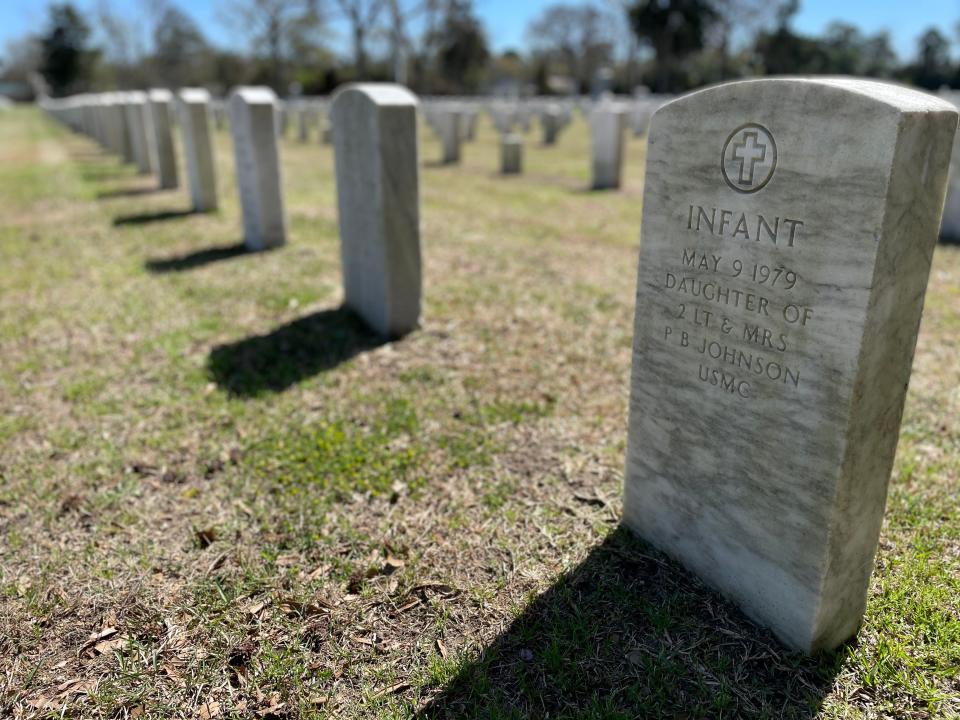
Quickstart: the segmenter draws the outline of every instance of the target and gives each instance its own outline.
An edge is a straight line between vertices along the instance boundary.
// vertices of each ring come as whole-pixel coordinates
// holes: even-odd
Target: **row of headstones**
[[[180,185],[172,130],[177,119],[181,129],[192,203],[196,212],[214,211],[218,204],[213,146],[209,115],[210,94],[204,89],[183,89],[175,95],[167,89],[154,89],[147,92],[138,91],[79,95],[57,100],[46,98],[39,103],[46,111],[75,130],[93,138],[106,150],[135,165],[141,174],[156,174],[161,189],[173,189]]]
[[[129,162],[135,163],[142,173],[157,173],[161,189],[175,188],[178,183],[175,154],[172,141],[173,118],[180,117],[194,209],[202,212],[217,208],[216,184],[209,124],[210,115],[218,128],[226,125],[227,107],[225,101],[211,99],[202,89],[185,89],[176,96],[179,113],[173,113],[174,95],[167,90],[158,89],[147,92],[110,93],[76,96],[63,101],[45,101],[48,109],[63,116]],[[542,100],[508,103],[503,101],[486,104],[466,99],[445,100],[431,99],[421,102],[423,116],[441,139],[443,163],[459,163],[461,142],[474,139],[479,111],[486,109],[500,135],[500,161],[502,174],[516,174],[522,172],[522,139],[511,131],[517,126],[528,130],[533,116],[539,117],[545,146],[554,144],[560,131],[572,121],[573,112],[578,108],[591,124],[592,186],[596,189],[620,188],[623,166],[625,121],[629,118],[635,134],[644,132],[655,109],[667,99],[658,95],[627,101],[607,97],[596,103],[585,100],[561,102]],[[329,103],[322,98],[302,98],[284,102],[274,98],[275,134],[285,136],[291,117],[295,117],[300,141],[308,142],[311,128],[316,127],[322,142],[330,142]],[[282,226],[267,216],[263,221],[264,232],[251,235],[255,244],[261,236],[263,246],[278,244]]]
[[[346,304],[355,310],[375,331],[390,337],[404,335],[419,322],[421,286],[416,98],[409,91],[394,85],[361,84],[345,87],[336,94],[330,108],[334,139],[337,190]],[[207,211],[217,207],[209,92],[201,89],[182,89],[175,96],[167,90],[75,96],[60,100],[43,100],[44,110],[76,131],[89,135],[109,151],[138,166],[143,173],[157,173],[162,188],[177,187],[171,118],[176,107],[182,132],[184,153],[189,171],[194,210]],[[287,233],[277,129],[281,119],[275,94],[266,87],[238,87],[231,93],[228,103],[245,245],[253,251],[285,245]]]
[[[473,97],[420,97],[420,109],[431,128],[440,136],[444,131],[439,126],[439,116],[452,111],[460,114],[459,134],[462,140],[470,141],[475,138],[477,116],[482,112],[487,112],[500,135],[508,135],[518,129],[525,133],[531,129],[533,119],[539,117],[543,132],[543,145],[554,145],[560,132],[571,122],[574,111],[579,110],[587,120],[597,105],[613,104],[624,114],[627,125],[638,138],[645,133],[653,112],[673,97],[666,95],[648,95],[641,98],[626,98],[609,95],[595,101],[587,98],[559,101],[547,98],[535,98],[519,101],[496,100],[490,101]],[[281,136],[286,136],[291,125],[296,125],[298,139],[303,142],[309,141],[311,129],[318,128],[320,141],[326,144],[330,142],[330,127],[328,121],[329,101],[325,97],[304,97],[277,101],[277,111],[279,116],[278,131]],[[227,121],[227,105],[224,99],[212,99],[211,106],[216,129],[223,129]]]
[[[958,114],[950,104],[926,94],[882,83],[835,78],[762,80],[719,85],[672,102],[655,115],[649,133],[635,314],[623,522],[655,545],[684,563],[794,648],[809,652],[835,647],[855,634],[863,616],[946,185]],[[375,329],[387,335],[402,335],[418,323],[421,293],[416,98],[398,85],[356,85],[338,91],[331,104],[345,300]],[[282,242],[285,234],[277,144],[275,95],[265,88],[238,88],[229,99],[245,231],[260,246]],[[104,131],[86,104],[56,111],[87,130]]]
[[[275,106],[277,117],[276,129],[279,137],[288,136],[291,126],[296,126],[296,138],[302,143],[308,143],[314,133],[322,144],[330,144],[332,140],[332,130],[329,120],[329,103],[327,99],[319,97],[303,97],[291,100],[277,100]],[[211,106],[215,125],[218,130],[223,129],[227,123],[228,115],[228,101],[221,99],[214,99]]]
[[[552,101],[516,103],[497,102],[485,106],[500,137],[500,165],[502,174],[516,174],[522,171],[522,138],[513,131],[518,127],[528,133],[533,118],[538,116],[542,129],[544,146],[555,145],[560,132],[572,122],[574,109],[578,108],[590,124],[593,189],[615,189],[621,187],[624,156],[624,137],[628,124],[636,137],[645,134],[654,111],[669,99],[665,96],[649,96],[642,99],[626,101],[606,96],[598,102],[587,101],[561,103]],[[434,103],[424,103],[425,120],[440,139],[442,146],[442,163],[453,164],[460,162],[461,142],[474,140],[478,113],[481,106],[475,102],[442,100]]]

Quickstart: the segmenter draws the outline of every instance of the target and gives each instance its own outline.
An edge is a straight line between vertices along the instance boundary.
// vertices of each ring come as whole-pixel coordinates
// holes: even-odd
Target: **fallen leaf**
[[[161,664],[161,670],[167,674],[178,686],[185,687],[186,683],[177,669],[172,665],[168,663]]]
[[[306,579],[309,581],[313,581],[320,578],[326,574],[330,568],[330,564],[322,564],[315,569],[307,575]]]
[[[322,600],[318,600],[314,603],[302,602],[291,599],[281,600],[278,606],[282,613],[288,616],[296,616],[307,617],[329,613],[334,607]]]
[[[271,693],[268,706],[257,711],[257,715],[261,717],[265,717],[276,714],[278,710],[284,707],[285,703],[280,701],[279,692],[275,691]],[[260,695],[262,703],[262,694],[261,697]]]
[[[54,700],[47,698],[43,695],[27,700],[27,704],[36,709],[43,710],[53,708],[56,704]]]
[[[61,697],[69,695],[73,695],[88,694],[96,688],[96,681],[91,679],[85,679],[77,677],[67,681],[58,686],[57,689],[61,691]]]
[[[382,572],[389,575],[397,570],[401,569],[405,566],[405,562],[398,558],[392,556],[388,556],[385,562]]]
[[[78,652],[78,655],[82,654],[89,649],[95,646],[102,641],[112,637],[118,633],[118,629],[114,626],[110,626],[97,633],[92,633]]]
[[[441,640],[437,638],[436,643],[437,648],[440,653],[441,657],[446,660],[448,657],[448,652],[445,646]]]
[[[97,654],[106,654],[122,647],[128,643],[129,639],[126,635],[118,635],[111,639],[101,641],[95,644],[92,649]]]
[[[266,606],[266,601],[255,601],[246,606],[245,611],[246,613],[254,616],[260,613]]]
[[[220,704],[216,701],[207,701],[200,706],[198,710],[198,714],[201,720],[210,720],[213,718],[219,717],[221,713]]]

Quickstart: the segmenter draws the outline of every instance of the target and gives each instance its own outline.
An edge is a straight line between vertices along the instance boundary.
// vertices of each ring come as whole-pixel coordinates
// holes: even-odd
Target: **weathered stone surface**
[[[752,618],[769,627],[789,646],[809,653],[841,644],[856,632],[864,610],[932,254],[943,204],[949,154],[958,119],[953,107],[933,97],[891,85],[846,79],[782,79],[733,83],[704,90],[664,106],[654,115],[649,136],[638,282],[625,490],[625,523],[737,602]]]
[[[346,304],[354,310],[378,333],[392,337],[403,335],[418,326],[421,305],[421,251],[420,247],[416,97],[401,86],[390,84],[353,84],[335,93],[331,113],[333,129],[341,248]]]
[[[275,109],[276,97],[271,89],[263,87],[239,87],[232,92],[230,98],[230,124],[235,152],[237,183],[242,208],[245,244],[253,251],[283,245],[286,240],[286,223],[276,126],[277,117]]]
[[[501,174],[518,174],[522,172],[522,152],[523,148],[522,139],[516,135],[506,135],[501,138]]]
[[[184,156],[187,168],[193,209],[198,212],[205,212],[218,209],[218,196],[210,117],[210,93],[203,88],[185,88],[179,92],[180,123],[182,132]]]
[[[169,90],[161,89],[153,89],[148,94],[148,102],[154,139],[154,146],[156,154],[156,168],[160,189],[170,189],[178,187],[178,177],[175,152],[171,130],[172,121],[170,109],[173,97]]]
[[[612,102],[602,102],[595,107],[590,115],[592,163],[592,188],[597,189],[615,189],[620,187],[622,173],[625,118],[625,109]]]

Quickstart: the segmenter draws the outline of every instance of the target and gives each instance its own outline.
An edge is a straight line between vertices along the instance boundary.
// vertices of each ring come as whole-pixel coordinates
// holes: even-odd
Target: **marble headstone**
[[[623,108],[611,102],[601,102],[592,111],[590,115],[592,166],[592,189],[615,189],[620,187],[623,161],[625,112]]]
[[[333,130],[342,261],[346,305],[354,310],[378,333],[390,337],[402,336],[418,326],[421,305],[421,257],[419,213],[416,97],[399,84],[350,84],[335,94],[331,112]]]
[[[955,139],[952,152],[949,182],[941,228],[941,238],[949,242],[956,243],[960,242],[960,133]],[[945,100],[952,103],[956,107],[960,108],[960,92],[954,91],[940,91],[940,96]]]
[[[523,146],[521,136],[511,134],[502,136],[500,141],[501,157],[501,174],[519,174],[522,170],[522,154]]]
[[[210,93],[203,88],[186,88],[179,91],[180,123],[183,141],[183,148],[190,188],[193,209],[197,212],[205,212],[218,209],[218,198],[210,116]]]
[[[123,115],[123,108],[115,94],[109,93],[104,96],[103,105],[108,144],[110,151],[125,159],[127,153],[126,146],[127,141],[125,121]]]
[[[790,647],[808,653],[836,647],[856,633],[864,611],[932,255],[943,205],[950,149],[957,123],[956,110],[938,98],[896,86],[862,80],[788,78],[730,83],[697,92],[663,106],[653,117],[649,134],[634,333],[624,511],[626,525],[701,576]]]
[[[300,103],[297,109],[298,133],[298,140],[304,144],[309,141],[309,130],[312,123],[312,110],[304,103]]]
[[[464,112],[462,119],[462,140],[471,142],[476,139],[476,128],[478,116],[478,112],[474,109],[469,109]]]
[[[149,174],[152,169],[150,153],[149,137],[145,120],[147,116],[147,102],[146,93],[135,91],[126,94],[124,107],[128,130],[129,130],[132,158],[141,174]]]
[[[554,145],[562,124],[562,118],[560,108],[555,105],[551,105],[541,113],[540,118],[542,129],[544,145]]]
[[[178,187],[178,178],[175,151],[172,134],[172,119],[170,110],[173,96],[169,90],[161,89],[153,89],[148,94],[148,101],[151,117],[151,123],[155,141],[155,147],[159,185],[163,189],[170,189]]]
[[[285,244],[287,232],[276,125],[277,119],[275,94],[267,87],[238,87],[230,94],[230,126],[234,145],[237,181],[243,217],[244,241],[249,249],[258,250]]]
[[[460,149],[462,136],[461,127],[463,116],[461,111],[453,109],[443,109],[436,115],[436,127],[442,143],[442,163],[447,164],[457,164],[460,160]]]

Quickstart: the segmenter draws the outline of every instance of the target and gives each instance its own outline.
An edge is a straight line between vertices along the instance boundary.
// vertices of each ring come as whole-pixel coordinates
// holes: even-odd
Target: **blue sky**
[[[914,55],[917,37],[929,26],[935,25],[953,39],[954,27],[960,19],[960,0],[915,0],[911,2],[887,0],[802,0],[801,9],[794,23],[796,30],[817,35],[833,20],[843,20],[856,25],[866,32],[890,31],[896,51],[903,57]],[[477,11],[483,20],[492,44],[496,50],[523,46],[524,32],[529,21],[554,0],[474,0]],[[42,28],[46,14],[47,0],[0,0],[0,52],[7,41]],[[221,45],[229,45],[233,38],[220,19],[226,0],[170,0],[194,18],[210,39]],[[80,7],[91,9],[104,1],[128,17],[134,17],[146,7],[150,0],[72,0]]]

